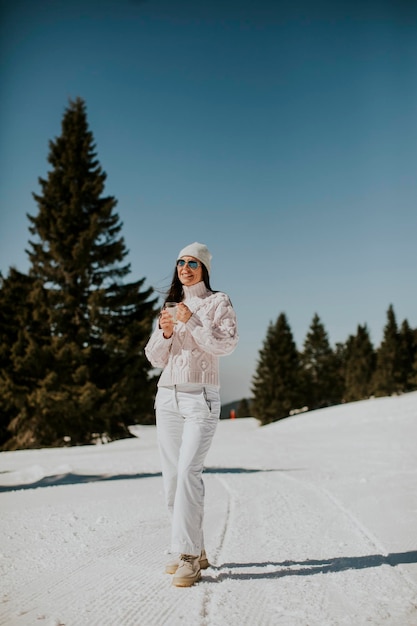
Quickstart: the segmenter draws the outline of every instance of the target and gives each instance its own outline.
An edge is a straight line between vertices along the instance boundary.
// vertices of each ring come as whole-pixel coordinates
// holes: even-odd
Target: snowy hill
[[[0,453],[0,566],[2,593],[0,624],[11,626],[82,626],[86,625],[109,626],[252,626],[417,625],[417,392],[398,397],[370,400],[302,414],[261,428],[254,419],[221,421],[206,463],[206,547],[213,566],[204,572],[201,583],[190,589],[172,588],[169,575],[163,574],[169,530],[164,504],[155,429],[152,425],[136,427],[138,438],[99,446]]]

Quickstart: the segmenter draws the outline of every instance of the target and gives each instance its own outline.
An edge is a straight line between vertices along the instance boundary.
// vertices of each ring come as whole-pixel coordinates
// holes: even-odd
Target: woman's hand
[[[166,309],[163,309],[160,314],[159,321],[159,326],[163,331],[164,337],[168,339],[172,336],[174,328],[174,324],[172,316]]]
[[[185,323],[190,319],[192,315],[192,311],[183,302],[179,302],[177,306],[177,320],[182,322]]]
[[[163,309],[160,314],[159,323],[160,328],[163,330],[164,337],[168,339],[172,336],[174,329],[174,323],[171,314],[165,309]],[[177,306],[176,320],[185,323],[189,320],[192,315],[191,310],[185,304],[181,302]]]

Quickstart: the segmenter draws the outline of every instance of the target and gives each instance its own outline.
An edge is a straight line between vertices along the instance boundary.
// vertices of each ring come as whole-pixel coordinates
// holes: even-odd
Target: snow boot
[[[178,567],[172,579],[172,585],[179,587],[190,587],[201,578],[200,558],[197,554],[197,556],[181,554]]]
[[[166,564],[165,572],[169,574],[175,574],[179,566],[180,560],[179,556]],[[210,565],[207,558],[205,549],[203,549],[199,558],[200,564],[200,569],[207,569]]]

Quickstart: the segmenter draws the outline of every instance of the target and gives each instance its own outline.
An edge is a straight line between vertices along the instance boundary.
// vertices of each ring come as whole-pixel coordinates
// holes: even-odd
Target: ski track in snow
[[[315,489],[310,485],[293,487],[294,477],[282,475],[273,483],[267,475],[260,479],[267,484],[262,487],[257,479],[260,494],[255,501],[245,496],[245,484],[234,496],[240,501],[238,518],[228,520],[233,530],[227,534],[222,556],[226,562],[215,572],[215,580],[222,583],[224,589],[215,591],[211,600],[209,618],[204,624],[219,625],[223,623],[241,624],[356,624],[369,623],[369,609],[374,605],[374,623],[415,624],[410,614],[410,622],[405,621],[407,611],[401,601],[396,604],[394,599],[399,581],[397,573],[388,572],[383,575],[370,569],[373,555],[380,554],[379,542],[370,539],[370,533],[348,514],[331,498]],[[248,582],[242,599],[242,593],[236,606],[230,600],[235,586]],[[275,507],[268,507],[269,499],[275,488],[282,508],[277,516]],[[245,551],[246,559],[237,560],[241,552],[242,539],[248,546]],[[410,612],[414,609],[411,599],[416,587],[409,584]],[[335,618],[334,614],[341,609],[345,617]],[[332,579],[323,584],[323,578],[333,573]],[[263,581],[262,586],[252,585],[251,581]],[[356,569],[362,558],[361,569]],[[312,555],[312,545],[316,547]]]
[[[2,603],[0,607],[1,626],[273,626],[417,626],[417,514],[415,441],[417,433],[417,393],[401,397],[346,405],[299,416],[260,429],[253,419],[221,422],[208,458],[206,474],[206,545],[211,567],[202,573],[202,580],[190,589],[175,589],[164,569],[170,528],[164,505],[154,427],[139,427],[139,438],[95,448],[16,452],[0,454],[0,484],[7,485],[0,497]],[[26,486],[43,480],[53,486],[7,491],[11,484]]]

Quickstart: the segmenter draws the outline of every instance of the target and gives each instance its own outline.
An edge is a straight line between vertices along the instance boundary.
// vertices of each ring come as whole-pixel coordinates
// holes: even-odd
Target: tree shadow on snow
[[[214,576],[204,576],[203,582],[221,582],[228,579],[233,580],[243,580],[276,579],[289,576],[308,576],[319,574],[336,573],[351,569],[355,570],[379,567],[385,565],[393,567],[402,564],[417,563],[417,550],[400,553],[393,553],[386,555],[368,555],[356,557],[338,557],[320,560],[316,560],[271,562],[225,563],[220,566],[212,566],[210,571],[214,570]],[[239,572],[238,569],[253,569],[256,571]]]
[[[204,470],[204,474],[244,474],[264,472],[278,472],[297,471],[297,468],[285,469],[281,469],[273,468],[269,469],[263,468],[254,468],[232,467],[206,467]]]
[[[22,490],[35,489],[43,487],[73,485],[95,482],[122,480],[134,480],[148,478],[159,477],[163,476],[161,472],[154,472],[130,474],[111,474],[84,475],[69,472],[69,473],[47,476],[35,482],[29,483],[10,485],[0,485],[0,492],[6,492]],[[234,474],[279,471],[286,471],[288,470],[270,469],[252,469],[237,467],[224,468],[222,467],[214,467],[204,469],[204,474]]]
[[[35,489],[42,487],[73,485],[94,482],[137,479],[160,477],[162,476],[161,472],[155,472],[130,474],[102,475],[82,475],[69,472],[69,473],[47,476],[35,482],[31,483],[16,485],[9,485],[5,486],[0,485],[0,493],[21,490]]]

